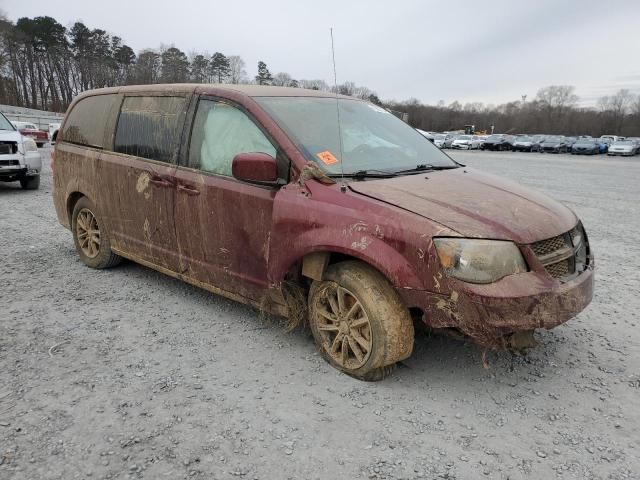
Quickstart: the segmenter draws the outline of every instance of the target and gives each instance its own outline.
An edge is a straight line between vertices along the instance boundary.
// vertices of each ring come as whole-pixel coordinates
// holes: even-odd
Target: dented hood
[[[467,168],[458,168],[451,170],[437,171],[380,180],[350,182],[349,186],[352,191],[389,203],[437,222],[467,237],[511,240],[521,243],[529,243],[558,235],[567,231],[575,226],[577,219],[571,210],[547,196],[503,178],[478,172]]]

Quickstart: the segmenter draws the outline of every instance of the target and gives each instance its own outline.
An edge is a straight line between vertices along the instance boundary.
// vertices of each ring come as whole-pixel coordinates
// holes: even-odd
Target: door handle
[[[160,187],[170,188],[174,186],[175,185],[171,182],[167,180],[160,177],[153,177],[150,179],[150,183]]]
[[[178,184],[177,187],[178,190],[192,196],[201,194],[200,193],[200,191],[189,186],[181,184]]]

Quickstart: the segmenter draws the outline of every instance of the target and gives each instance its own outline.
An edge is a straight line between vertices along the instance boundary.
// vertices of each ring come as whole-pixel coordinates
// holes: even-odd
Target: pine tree
[[[260,60],[258,63],[258,73],[255,77],[256,82],[260,85],[270,85],[273,79],[273,78],[268,69],[266,64]]]
[[[219,52],[216,52],[211,58],[209,65],[209,73],[211,78],[213,82],[224,83],[228,78],[231,72],[229,59],[226,56]]]
[[[207,78],[208,74],[209,64],[209,59],[200,54],[194,56],[191,62],[191,80],[196,83],[204,83]]]

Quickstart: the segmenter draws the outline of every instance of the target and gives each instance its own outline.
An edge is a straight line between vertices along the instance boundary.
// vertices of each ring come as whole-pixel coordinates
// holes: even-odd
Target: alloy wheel
[[[361,304],[352,292],[332,282],[322,291],[316,311],[317,317],[316,321],[321,341],[321,346],[332,359],[343,368],[350,370],[354,370],[364,365],[368,358],[372,349],[372,338],[371,325],[368,317]]]
[[[100,230],[95,215],[88,208],[83,208],[78,214],[76,220],[76,233],[81,250],[88,258],[95,258],[98,254],[100,250]]]

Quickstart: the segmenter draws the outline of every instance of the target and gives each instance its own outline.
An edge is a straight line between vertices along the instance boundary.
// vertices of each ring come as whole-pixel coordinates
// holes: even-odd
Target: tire
[[[375,269],[359,261],[347,261],[329,266],[322,281],[313,281],[309,295],[309,322],[313,336],[325,360],[339,370],[355,378],[366,381],[379,381],[391,374],[396,362],[408,358],[412,353],[414,338],[413,323],[407,308],[390,283]]]
[[[41,176],[37,175],[36,176],[32,176],[24,177],[20,179],[20,184],[23,190],[36,190],[39,188],[40,184],[40,177]]]
[[[96,209],[87,197],[82,197],[77,202],[74,207],[72,215],[72,232],[75,246],[81,260],[88,266],[92,268],[99,269],[109,268],[118,265],[123,258],[111,251],[110,240],[108,233]],[[84,245],[80,243],[85,241]],[[94,232],[93,236],[90,232]]]

